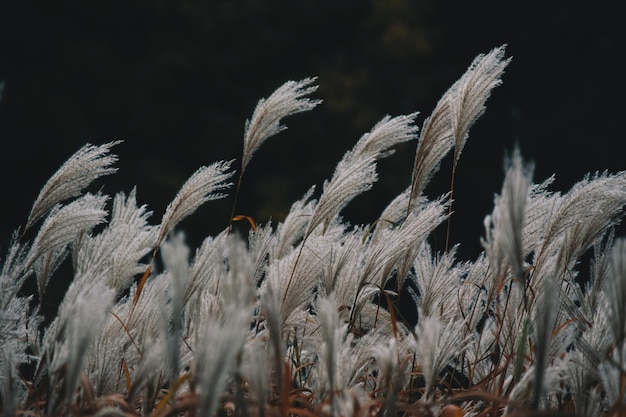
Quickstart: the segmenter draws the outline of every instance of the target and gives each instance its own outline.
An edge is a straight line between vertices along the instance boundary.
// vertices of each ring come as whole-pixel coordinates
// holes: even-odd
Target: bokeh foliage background
[[[534,160],[536,182],[556,173],[555,189],[566,190],[587,172],[607,169],[613,172],[626,168],[623,147],[625,48],[619,2],[529,1],[518,2],[430,0],[188,0],[32,1],[2,2],[0,9],[0,79],[6,82],[0,107],[0,176],[3,190],[0,208],[0,250],[4,251],[13,228],[24,223],[31,205],[45,180],[86,141],[98,144],[119,138],[126,141],[113,150],[120,155],[120,172],[95,185],[107,192],[128,191],[137,184],[139,201],[152,208],[156,223],[184,180],[200,166],[222,159],[240,159],[244,123],[258,101],[287,80],[319,76],[317,97],[325,101],[316,111],[287,119],[288,130],[267,142],[254,157],[244,179],[237,213],[249,215],[262,223],[281,220],[293,202],[315,183],[319,189],[343,154],[383,116],[420,111],[419,125],[476,55],[505,43],[513,61],[488,103],[486,113],[473,128],[456,176],[452,242],[461,242],[460,257],[470,259],[479,254],[484,216],[492,210],[494,193],[499,192],[503,176],[502,159],[517,143],[526,159]],[[343,214],[359,224],[373,221],[389,201],[409,184],[415,148],[412,142],[380,165],[380,180],[375,189],[354,201]],[[232,199],[208,204],[181,225],[192,245],[226,227]],[[451,164],[446,162],[427,191],[433,197],[448,190]],[[434,238],[436,249],[443,249],[443,232]]]

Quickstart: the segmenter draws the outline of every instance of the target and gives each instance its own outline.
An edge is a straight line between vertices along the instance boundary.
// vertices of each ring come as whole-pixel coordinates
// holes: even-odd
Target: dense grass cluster
[[[436,254],[429,244],[429,235],[452,215],[452,191],[432,201],[422,192],[446,155],[453,151],[453,174],[470,131],[509,62],[502,46],[476,58],[462,77],[445,93],[420,129],[415,125],[417,114],[383,118],[345,154],[319,193],[312,187],[280,223],[257,225],[252,219],[236,214],[236,191],[232,220],[250,220],[250,232],[244,238],[227,224],[221,233],[207,237],[193,253],[176,227],[202,204],[225,196],[235,175],[231,162],[221,161],[198,169],[182,186],[157,225],[149,223],[151,212],[137,201],[135,190],[111,196],[84,192],[92,181],[115,172],[114,142],[80,148],[44,185],[23,226],[17,230],[0,268],[0,405],[3,415],[56,416],[339,416],[532,416],[547,415],[609,416],[626,414],[626,241],[613,237],[626,203],[626,172],[589,175],[564,194],[549,189],[553,178],[534,184],[531,168],[516,151],[509,159],[501,193],[496,198],[492,214],[485,219],[484,252],[473,262],[456,261],[454,247]],[[389,155],[398,143],[417,140],[415,163],[409,184],[370,225],[352,225],[340,217],[343,207],[377,181],[376,161]],[[246,125],[238,183],[262,142],[284,129],[283,118],[316,107],[314,78],[285,84],[266,99],[260,101]],[[72,265],[72,281],[51,323],[43,320],[41,303],[48,285],[66,261]],[[580,258],[591,254],[591,269],[579,271]],[[35,294],[24,294],[29,281],[36,282]]]

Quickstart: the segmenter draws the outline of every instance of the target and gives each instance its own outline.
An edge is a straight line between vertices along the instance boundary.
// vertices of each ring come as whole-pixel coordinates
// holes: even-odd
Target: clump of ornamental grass
[[[431,232],[451,218],[455,170],[470,131],[509,63],[504,46],[477,57],[418,128],[418,113],[384,118],[347,151],[319,192],[313,187],[294,203],[283,222],[260,224],[236,211],[236,195],[252,156],[266,140],[285,129],[285,117],[314,109],[322,101],[309,97],[316,91],[315,78],[288,82],[260,102],[245,125],[243,155],[236,175],[233,161],[221,161],[199,168],[182,186],[156,224],[149,223],[150,209],[138,202],[135,190],[113,196],[85,191],[93,181],[116,172],[115,142],[81,147],[44,185],[23,226],[16,231],[0,268],[0,406],[3,415],[56,416],[381,416],[528,416],[552,415],[613,416],[626,414],[626,242],[613,234],[626,206],[626,172],[587,175],[566,193],[550,190],[554,177],[534,183],[532,165],[524,161],[516,149],[506,161],[503,189],[495,198],[493,212],[484,219],[483,253],[474,261],[457,261],[454,246],[437,253],[428,243]],[[396,144],[417,141],[413,171],[405,189],[369,224],[351,224],[341,217],[342,208],[377,182],[377,161],[393,153]],[[225,197],[236,177],[233,211],[222,232],[206,238],[197,248],[189,248],[178,225],[205,203]],[[42,305],[49,283],[68,273],[60,265],[71,263],[71,283],[53,319],[44,321]],[[423,190],[450,151],[453,162],[451,191],[431,201]],[[247,237],[232,231],[232,221],[249,220],[251,227]],[[579,271],[581,256],[591,254],[591,270]],[[26,293],[27,281],[37,284],[33,294]],[[411,300],[408,306],[398,303],[400,293]]]

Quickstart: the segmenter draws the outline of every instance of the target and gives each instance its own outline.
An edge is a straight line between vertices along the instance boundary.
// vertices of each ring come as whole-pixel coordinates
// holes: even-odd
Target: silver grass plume
[[[394,337],[389,337],[385,342],[371,346],[371,353],[375,361],[378,372],[377,378],[380,394],[385,396],[387,405],[389,408],[386,414],[390,416],[393,415],[397,394],[402,387],[397,384],[400,371],[400,348],[398,339]]]
[[[317,80],[313,77],[297,81],[288,81],[280,87],[266,99],[261,99],[258,103],[251,118],[245,124],[241,176],[256,150],[270,137],[286,129],[286,126],[281,124],[282,119],[291,115],[310,110],[320,104],[322,100],[314,100],[304,97],[316,91],[318,87],[312,84]]]
[[[198,415],[205,416],[213,415],[221,396],[224,392],[227,384],[239,368],[238,359],[244,346],[250,325],[251,311],[251,289],[250,274],[251,266],[248,262],[241,270],[236,269],[225,283],[224,301],[227,312],[224,316],[224,324],[213,321],[206,323],[204,333],[195,348],[195,364],[200,400]]]
[[[123,193],[117,194],[113,201],[111,212],[111,218],[107,227],[100,233],[94,236],[84,234],[77,243],[73,253],[73,258],[75,274],[87,277],[106,276],[107,285],[115,289],[118,295],[127,289],[134,276],[143,273],[148,265],[140,262],[142,258],[152,250],[156,237],[156,227],[147,224],[147,219],[152,213],[144,206],[137,207],[136,191],[134,187],[128,196]]]
[[[308,226],[307,231],[305,236],[309,235],[317,226],[322,225],[322,232],[325,232],[331,222],[348,203],[358,195],[370,189],[378,178],[376,171],[376,160],[374,156],[369,156],[361,158],[354,158],[350,155],[346,155],[339,163],[336,168],[332,178],[324,182],[323,192],[313,213]]]
[[[61,401],[73,401],[83,367],[83,363],[90,345],[100,332],[104,324],[104,319],[113,303],[114,291],[106,286],[103,282],[96,282],[93,286],[85,288],[77,288],[76,283],[72,284],[60,307],[56,322],[52,325],[46,336],[45,346],[46,354],[49,359],[49,369],[51,393],[51,399],[47,407],[53,413]],[[62,392],[57,391],[61,376],[63,380]]]
[[[417,137],[418,127],[413,124],[419,112],[415,112],[407,115],[403,115],[392,117],[388,115],[384,117],[367,133],[362,136],[353,148],[351,155],[355,157],[359,157],[367,155],[372,155],[379,159],[390,155],[396,151],[391,148],[398,144],[412,140]]]
[[[362,273],[362,282],[377,283],[383,288],[392,271],[400,259],[406,264],[412,264],[420,245],[433,230],[446,219],[445,209],[446,205],[442,198],[425,205],[421,211],[413,213],[397,228],[382,230],[380,235],[376,241],[372,241],[365,253],[365,266]],[[402,289],[404,277],[398,276],[398,288]]]
[[[624,394],[623,385],[623,364],[626,363],[626,352],[622,349],[614,349],[608,356],[597,368],[597,373],[601,383],[603,394],[604,394],[609,405],[622,405],[626,397]],[[616,415],[620,414],[612,414]]]
[[[520,380],[509,392],[508,399],[512,403],[505,408],[503,415],[509,415],[516,416],[522,410],[516,410],[513,404],[522,404],[536,409],[538,407],[533,402],[535,393],[537,389],[537,382],[535,378],[538,372],[540,372],[544,375],[541,382],[546,392],[546,398],[551,394],[562,394],[561,387],[566,369],[562,361],[558,361],[554,364],[547,367],[539,371],[536,368],[539,365],[534,364],[525,372]],[[535,415],[539,416],[554,415],[554,413],[538,411],[534,414],[530,413],[526,415]],[[596,416],[595,414],[577,414],[575,415]]]
[[[320,284],[323,274],[323,263],[319,260],[325,258],[333,239],[323,235],[313,235],[305,242],[299,244],[304,246],[297,251],[293,251],[282,258],[271,263],[268,267],[266,272],[267,276],[261,288],[262,295],[266,290],[269,284],[283,298],[280,304],[280,315],[281,325],[285,326],[290,316],[299,309],[310,303],[314,295],[314,289]]]
[[[524,165],[517,147],[512,157],[507,163],[507,168],[501,194],[495,198],[495,207],[492,214],[485,219],[486,231],[486,238],[480,240],[490,260],[491,266],[494,270],[494,276],[498,279],[503,268],[503,260],[505,256],[509,261],[513,278],[522,282],[523,258],[523,251],[522,240],[526,209],[529,198],[529,192],[532,181],[532,165]]]
[[[167,318],[168,295],[170,284],[167,273],[162,273],[148,278],[135,305],[133,301],[137,289],[135,284],[131,289],[129,296],[114,306],[113,311],[123,322],[116,320],[112,321],[111,325],[118,329],[124,325],[123,333],[120,335],[125,344],[124,357],[129,369],[134,371],[131,375],[132,383],[128,397],[132,398],[143,390],[149,390],[156,389],[157,384],[165,377],[171,376],[167,365],[164,366],[164,359],[168,353],[168,336],[164,334],[165,327],[163,321]],[[131,341],[128,335],[133,336]]]
[[[531,407],[536,409],[539,405],[545,390],[545,385],[546,373],[549,363],[549,345],[556,322],[559,304],[559,293],[555,283],[549,280],[546,280],[539,298],[536,309],[534,340],[535,354],[534,368],[535,367],[533,392],[532,394]]]
[[[269,374],[274,376],[270,383],[275,383],[281,393],[284,389],[283,384],[285,349],[283,342],[282,331],[283,327],[281,315],[281,300],[280,293],[273,288],[272,282],[268,280],[264,284],[260,297],[261,316],[267,337],[268,343],[267,350],[271,365],[267,365],[274,371]],[[257,381],[265,386],[266,381]]]
[[[39,359],[38,355],[39,327],[43,321],[43,317],[32,311],[32,301],[35,295],[21,296],[22,285],[28,276],[23,273],[23,249],[17,242],[17,233],[14,233],[14,242],[10,247],[0,271],[0,403],[4,407],[5,415],[12,415],[27,394],[27,390],[18,367],[23,364],[30,366],[36,364]]]
[[[59,169],[45,184],[34,203],[29,215],[25,228],[28,229],[56,205],[66,200],[78,196],[92,182],[99,177],[114,173],[118,169],[111,166],[117,161],[117,156],[109,153],[110,149],[122,141],[114,141],[100,146],[87,144],[80,149],[63,164]]]
[[[253,264],[253,268],[249,277],[255,282],[261,282],[268,264],[270,260],[275,258],[275,248],[277,241],[277,237],[274,233],[271,222],[266,224],[257,226],[257,230],[250,230],[248,237],[248,249],[242,249],[245,258],[250,260]]]
[[[567,353],[564,358],[566,365],[564,371],[564,377],[567,387],[571,392],[574,405],[578,415],[585,416],[600,416],[601,401],[598,395],[600,391],[599,376],[597,370],[597,364],[594,365],[585,355],[580,349],[574,349]],[[596,412],[587,412],[587,410],[596,410]]]
[[[371,362],[372,346],[383,343],[383,339],[376,330],[361,337],[354,337],[354,334],[348,331],[348,324],[341,319],[341,309],[333,294],[318,298],[315,307],[316,315],[313,319],[315,328],[312,332],[314,340],[317,366],[314,367],[311,385],[316,401],[320,404],[329,404],[331,415],[354,415],[347,412],[355,402],[360,403],[361,399],[365,402],[363,392],[359,392],[358,386],[363,378],[367,378],[366,369]]]
[[[32,301],[35,295],[21,296],[22,287],[29,275],[24,272],[24,249],[17,241],[17,233],[14,232],[13,241],[4,260],[0,260],[1,267],[0,273],[0,401],[3,405],[7,415],[12,415],[11,409],[17,407],[27,392],[24,384],[20,382],[18,368],[21,364],[34,365],[38,362],[39,328],[44,318],[32,310]]]
[[[256,300],[257,292],[257,283],[255,274],[260,267],[258,259],[254,259],[245,241],[237,235],[229,235],[225,242],[224,255],[228,262],[228,279],[222,284],[220,289],[224,307],[225,316],[235,314],[239,311],[245,311],[250,318],[253,313],[253,307]]]
[[[468,137],[470,128],[485,111],[485,104],[493,89],[502,83],[501,77],[512,58],[504,59],[506,45],[502,45],[485,55],[480,55],[475,58],[466,72],[451,88],[454,99],[450,100],[454,143],[454,168],[457,164]]]
[[[558,250],[557,267],[564,271],[571,271],[577,261],[588,248],[592,247],[595,243],[604,238],[607,233],[611,233],[612,228],[621,221],[624,205],[626,205],[626,175],[620,175],[618,174],[612,188],[606,192],[604,197],[595,203],[596,206],[590,210],[581,210],[580,216],[586,218],[584,221],[582,219],[570,226],[564,235]],[[623,178],[618,179],[619,176]]]
[[[241,365],[241,373],[245,375],[246,381],[250,389],[252,400],[258,404],[260,417],[264,417],[264,405],[270,391],[269,382],[269,377],[271,373],[271,364],[268,358],[268,350],[264,341],[259,338],[249,338],[242,352]]]
[[[227,273],[224,263],[224,247],[226,243],[226,230],[215,237],[207,237],[197,250],[189,268],[189,275],[187,283],[184,302],[185,306],[185,322],[184,337],[198,338],[203,325],[207,319],[221,319],[223,313],[220,299],[219,286],[216,284],[226,277]]]
[[[42,297],[50,276],[59,265],[65,255],[65,247],[77,239],[81,233],[87,232],[100,223],[104,222],[108,213],[104,208],[108,196],[94,195],[89,193],[65,206],[55,206],[47,216],[33,242],[26,259],[27,269],[34,267],[37,274],[37,281],[40,297]]]
[[[604,284],[604,289],[605,305],[600,307],[605,310],[607,315],[609,328],[612,333],[614,342],[616,349],[621,350],[625,348],[626,334],[626,240],[622,239],[617,239],[612,250],[611,262],[608,276]]]
[[[332,294],[339,306],[346,306],[350,305],[357,295],[360,279],[362,267],[362,263],[361,254],[365,248],[365,242],[363,242],[362,230],[358,227],[356,230],[346,233],[341,240],[332,242],[325,265],[322,286],[325,295]]]
[[[24,259],[25,253],[28,248],[19,243],[18,238],[18,233],[14,232],[6,255],[1,262],[0,275],[0,307],[3,308],[17,295],[28,275],[24,273]]]
[[[622,171],[615,174],[602,173],[587,177],[574,185],[568,193],[557,199],[549,221],[545,230],[543,240],[537,251],[538,254],[535,261],[535,271],[542,270],[554,253],[558,253],[558,263],[554,263],[558,269],[557,273],[562,273],[592,244],[620,221],[626,201],[626,172]]]
[[[318,299],[316,309],[318,318],[320,321],[320,328],[323,342],[319,348],[320,362],[319,366],[325,368],[326,383],[325,387],[317,387],[320,389],[316,393],[320,399],[328,392],[330,396],[331,406],[331,414],[335,416],[337,408],[337,388],[336,384],[338,365],[337,361],[338,357],[338,351],[341,345],[343,334],[345,330],[340,327],[336,301],[332,295]]]
[[[424,241],[420,246],[413,263],[418,287],[421,293],[415,301],[421,315],[429,316],[439,314],[445,319],[455,319],[454,315],[456,308],[457,298],[456,291],[462,281],[462,277],[467,267],[463,264],[455,265],[456,249],[437,255],[433,254],[430,245]]]
[[[468,136],[470,127],[484,112],[485,103],[491,94],[491,90],[501,83],[501,76],[511,59],[504,59],[505,45],[494,49],[485,55],[481,54],[477,56],[461,78],[447,91],[437,104],[432,114],[425,120],[420,137],[416,153],[412,177],[409,204],[409,211],[415,200],[423,191],[430,178],[438,169],[441,161],[451,148],[455,147],[453,166],[455,168]]]
[[[362,136],[353,149],[347,152],[337,166],[331,179],[324,183],[323,191],[310,221],[307,231],[309,235],[318,225],[322,224],[325,232],[329,224],[352,199],[363,192],[369,190],[377,180],[376,165],[376,160],[389,155],[393,152],[392,147],[398,144],[414,139],[417,133],[417,127],[413,125],[417,112],[412,114],[391,118],[387,116],[375,125],[370,132]]]
[[[225,258],[229,260],[228,279],[224,280],[221,291],[224,313],[222,320],[207,320],[195,345],[195,366],[200,397],[199,412],[201,416],[210,415],[214,412],[221,396],[224,392],[227,384],[239,371],[240,357],[245,346],[253,312],[256,285],[253,279],[254,264],[247,253],[245,244],[237,235],[229,235],[225,243]]]
[[[128,359],[124,358],[128,365],[129,370],[132,370],[130,391],[126,395],[137,402],[141,401],[142,407],[147,407],[161,385],[171,380],[171,373],[167,366],[167,362],[168,346],[167,336],[162,333],[149,334],[140,344],[142,349],[139,356]],[[127,349],[126,355],[130,356],[128,352],[134,355],[133,349]],[[121,378],[121,368],[118,372],[118,378]]]
[[[524,217],[524,225],[522,231],[522,259],[524,259],[540,246],[552,212],[560,197],[547,189],[553,182],[555,178],[554,175],[538,184],[530,184],[530,188],[528,192],[529,197],[526,206]]]
[[[163,334],[165,339],[164,343],[166,350],[166,357],[171,375],[174,379],[178,375],[180,368],[180,345],[182,338],[185,295],[189,279],[189,249],[184,242],[184,234],[180,231],[170,239],[166,240],[161,247],[161,254],[169,279],[169,317],[163,317],[164,329]]]
[[[600,290],[597,295],[598,301],[598,306],[589,316],[585,317],[587,327],[582,334],[575,342],[575,346],[579,349],[585,360],[582,363],[590,365],[586,369],[587,375],[595,379],[595,374],[597,366],[606,358],[605,352],[610,352],[615,346],[615,339],[613,331],[618,329],[610,328],[616,324],[609,323],[609,310],[608,305],[611,301],[607,298],[606,290]]]
[[[307,191],[301,199],[292,204],[289,212],[282,223],[279,223],[276,230],[277,241],[274,255],[276,259],[280,259],[293,249],[300,240],[304,237],[308,224],[316,205],[317,201],[311,198],[315,189],[314,185]]]
[[[18,372],[14,364],[18,363],[13,356],[14,356],[14,352],[8,344],[4,345],[4,340],[0,348],[0,403],[3,407],[4,415],[14,415],[23,394],[20,389],[19,378]]]
[[[221,161],[199,168],[183,185],[172,202],[169,203],[164,214],[162,219],[157,241],[157,247],[161,244],[166,235],[182,220],[193,213],[203,204],[208,201],[222,198],[225,196],[220,192],[233,184],[226,182],[232,175],[232,172],[227,172],[231,165],[232,161]]]
[[[465,329],[466,334],[473,332],[481,326],[481,322],[488,317],[488,310],[490,307],[488,301],[488,294],[487,290],[483,284],[488,275],[489,263],[483,252],[474,262],[469,262],[466,267],[467,272],[463,279],[463,282],[458,289],[457,303],[458,303],[457,313],[465,318],[467,325]],[[486,328],[486,320],[482,327]]]
[[[350,327],[362,330],[374,328],[388,330],[387,336],[391,334],[392,325],[389,313],[385,310],[371,303],[372,297],[381,291],[380,279],[385,275],[384,271],[393,263],[393,256],[387,260],[386,265],[381,268],[377,268],[376,263],[363,261],[373,255],[364,239],[366,228],[362,226],[349,231],[345,231],[342,238],[330,240],[328,253],[324,259],[323,272],[319,294],[332,295],[336,301],[343,321],[348,322]],[[381,245],[377,245],[378,256],[384,257],[390,253],[385,251]]]
[[[470,341],[469,337],[465,338],[462,337],[463,331],[465,324],[462,320],[455,319],[449,320],[443,319],[435,315],[428,316],[420,314],[420,319],[415,329],[416,339],[412,340],[413,347],[419,361],[425,381],[425,393],[424,400],[431,397],[431,389],[434,387],[437,377],[452,360],[460,356],[462,352],[466,349]]]
[[[0,275],[0,345],[7,350],[4,351],[18,363],[26,362],[33,358],[27,352],[28,345],[36,343],[37,338],[32,338],[43,318],[31,312],[30,304],[34,296],[19,297],[14,295],[10,298],[4,296],[19,292],[13,286],[9,276],[4,275]]]
[[[96,396],[101,396],[116,393],[120,388],[120,377],[123,370],[120,366],[120,359],[122,357],[131,370],[139,359],[139,351],[134,356],[132,350],[128,348],[129,337],[124,328],[114,315],[121,318],[119,309],[114,305],[111,312],[107,318],[101,332],[95,337],[87,353],[84,366],[86,370],[86,374],[92,386]]]
[[[603,293],[603,289],[611,267],[612,257],[612,249],[615,243],[615,233],[613,229],[607,234],[605,238],[599,240],[594,244],[593,249],[594,257],[591,264],[589,280],[585,286],[585,292],[580,309],[582,314],[586,317],[592,317],[601,307]]]
[[[386,229],[392,228],[402,223],[406,219],[407,215],[406,208],[408,204],[410,191],[410,187],[409,187],[395,197],[385,208],[377,220],[375,226],[371,239],[374,240],[378,239],[381,232]],[[418,211],[420,209],[414,207],[414,211]]]

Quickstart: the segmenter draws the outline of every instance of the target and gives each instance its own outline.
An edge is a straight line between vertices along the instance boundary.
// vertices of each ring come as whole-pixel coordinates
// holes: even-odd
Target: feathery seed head
[[[288,81],[280,87],[269,97],[259,101],[250,120],[245,121],[244,144],[241,172],[244,171],[257,149],[270,137],[277,134],[287,127],[281,123],[285,117],[312,109],[322,102],[319,100],[313,100],[305,97],[317,90],[317,86],[313,84],[317,78],[306,78],[300,81]]]
[[[88,144],[84,146],[65,162],[59,169],[45,184],[34,203],[28,218],[25,229],[29,228],[40,219],[56,205],[66,200],[77,196],[92,182],[99,177],[111,174],[118,170],[111,165],[117,161],[117,156],[109,153],[110,149],[122,141],[115,141],[99,146]]]

